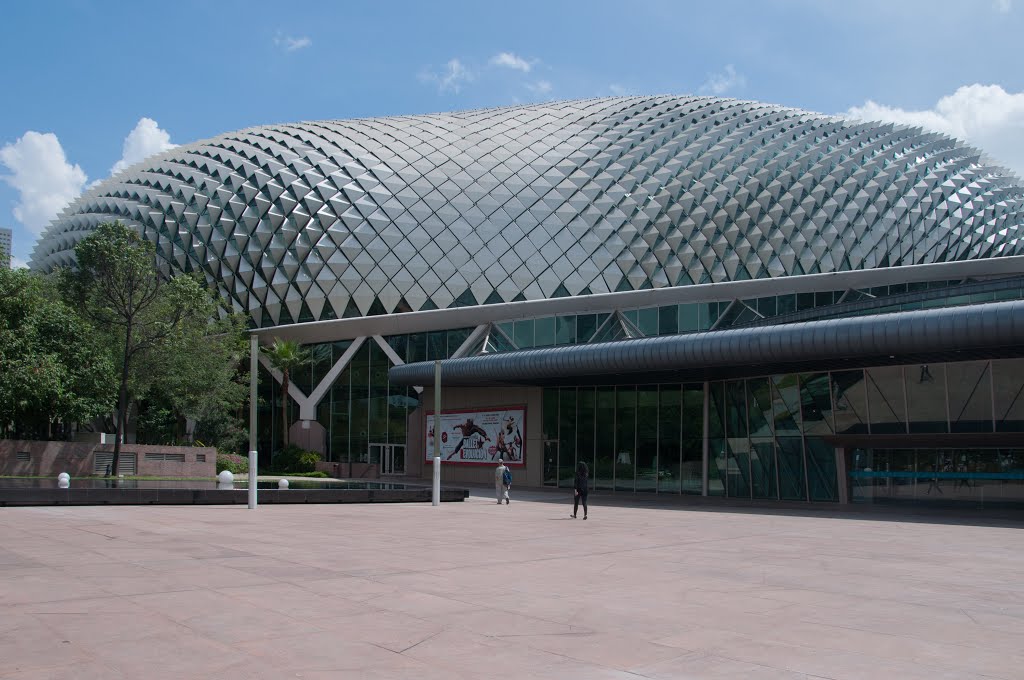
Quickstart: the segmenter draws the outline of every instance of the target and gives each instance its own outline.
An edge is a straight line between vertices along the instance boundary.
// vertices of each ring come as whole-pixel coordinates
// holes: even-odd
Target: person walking
[[[499,458],[495,473],[495,487],[497,500],[497,504],[501,504],[503,499],[506,505],[510,503],[509,492],[511,484],[511,474],[510,470],[504,463],[503,458]]]
[[[572,517],[576,519],[579,505],[582,502],[584,513],[584,520],[587,520],[588,507],[587,503],[588,487],[588,477],[589,473],[588,468],[585,462],[579,461],[577,465],[574,486],[574,507]]]

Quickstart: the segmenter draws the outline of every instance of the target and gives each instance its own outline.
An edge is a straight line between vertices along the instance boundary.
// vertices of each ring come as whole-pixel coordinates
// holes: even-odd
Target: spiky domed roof
[[[135,165],[89,190],[52,222],[33,253],[32,266],[46,271],[73,262],[75,244],[103,221],[122,220],[156,243],[160,265],[167,274],[198,270],[221,295],[262,325],[452,306],[1021,254],[1024,190],[1016,177],[987,163],[980,152],[942,135],[888,124],[862,123],[764,104],[715,98],[662,96],[594,99],[441,114],[260,126],[181,146]]]

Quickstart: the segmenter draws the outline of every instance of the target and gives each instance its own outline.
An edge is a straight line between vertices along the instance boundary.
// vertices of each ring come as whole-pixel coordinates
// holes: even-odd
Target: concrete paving
[[[528,494],[503,507],[478,492],[466,502],[445,504],[268,506],[256,510],[213,506],[0,508],[0,679],[268,678],[546,678],[599,680],[637,678],[851,679],[1021,678],[1024,665],[1024,535],[1020,523],[933,523],[926,520],[698,508],[607,505],[594,496],[589,520],[569,519],[570,504],[553,504],[551,494]]]

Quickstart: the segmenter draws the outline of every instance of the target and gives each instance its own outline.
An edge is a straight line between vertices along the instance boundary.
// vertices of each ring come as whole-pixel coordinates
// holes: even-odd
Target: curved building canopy
[[[1018,356],[1024,353],[1024,300],[886,314],[681,335],[658,336],[605,343],[538,349],[441,361],[442,383],[448,386],[519,384],[572,384],[692,380],[895,363],[960,360],[982,357]],[[391,368],[390,380],[397,385],[433,385],[434,362],[421,362]]]

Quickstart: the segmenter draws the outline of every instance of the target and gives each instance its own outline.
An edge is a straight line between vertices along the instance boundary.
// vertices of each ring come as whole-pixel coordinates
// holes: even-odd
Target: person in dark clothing
[[[572,517],[576,518],[579,505],[582,502],[584,513],[584,520],[587,519],[588,508],[587,504],[588,484],[588,477],[589,473],[588,468],[585,462],[579,461],[576,469],[576,473],[574,483],[574,508]]]

